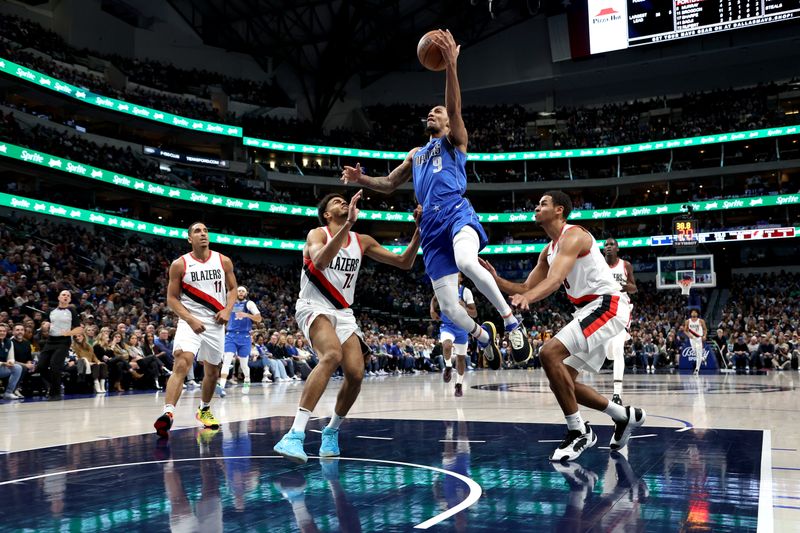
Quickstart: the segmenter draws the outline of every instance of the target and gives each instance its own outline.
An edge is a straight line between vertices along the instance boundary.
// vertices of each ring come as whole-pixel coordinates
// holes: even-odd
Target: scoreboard
[[[589,40],[590,53],[594,54],[644,45],[779,22],[800,17],[800,0],[588,0]]]

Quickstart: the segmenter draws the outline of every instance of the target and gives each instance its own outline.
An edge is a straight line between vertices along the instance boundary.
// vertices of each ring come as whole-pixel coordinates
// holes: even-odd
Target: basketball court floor
[[[542,371],[469,372],[464,397],[456,399],[439,374],[365,379],[361,396],[341,430],[341,459],[318,460],[319,432],[331,411],[339,381],[333,381],[309,425],[306,442],[310,462],[301,466],[276,456],[271,447],[290,426],[303,383],[292,383],[229,389],[228,397],[214,400],[213,409],[223,423],[219,431],[200,430],[193,419],[200,392],[184,394],[169,444],[158,443],[150,425],[161,410],[163,395],[144,393],[70,399],[59,403],[31,401],[0,404],[3,431],[0,435],[0,531],[372,531],[717,531],[800,531],[800,427],[795,416],[800,409],[800,375],[797,371],[759,375],[627,375],[624,400],[647,409],[648,421],[622,453],[611,453],[607,447],[612,430],[606,415],[583,410],[599,436],[598,444],[573,463],[553,464],[546,458],[564,435],[565,424]],[[584,379],[610,396],[610,373]]]

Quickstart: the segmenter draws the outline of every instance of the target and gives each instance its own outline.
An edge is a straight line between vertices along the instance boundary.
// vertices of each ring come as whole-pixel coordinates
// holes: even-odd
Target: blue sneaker
[[[296,462],[307,463],[308,457],[303,448],[305,433],[293,430],[290,430],[273,448],[274,451],[286,458]]]
[[[340,449],[338,443],[338,438],[339,430],[325,427],[322,432],[322,439],[319,452],[319,457],[336,457],[340,456]]]
[[[227,394],[223,387],[218,383],[216,385],[216,391],[220,398],[224,398]]]

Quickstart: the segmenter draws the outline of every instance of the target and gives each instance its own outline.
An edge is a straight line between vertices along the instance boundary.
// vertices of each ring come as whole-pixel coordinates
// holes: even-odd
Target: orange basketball
[[[437,30],[432,30],[423,35],[419,41],[417,47],[417,55],[420,62],[426,69],[433,71],[441,71],[446,68],[443,56],[440,50],[431,38],[431,37]]]

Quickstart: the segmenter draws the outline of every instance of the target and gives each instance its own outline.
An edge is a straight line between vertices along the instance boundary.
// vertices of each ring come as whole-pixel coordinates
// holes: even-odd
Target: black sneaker
[[[155,421],[154,426],[157,434],[160,438],[165,439],[169,438],[169,431],[173,423],[173,416],[169,413],[164,413]]]
[[[594,446],[597,441],[597,437],[592,430],[589,423],[585,422],[585,431],[573,430],[568,431],[564,439],[550,457],[550,461],[572,461],[578,458],[585,450]]]
[[[609,445],[611,450],[618,450],[624,448],[627,444],[633,431],[643,425],[646,419],[646,414],[643,409],[626,406],[625,408],[627,416],[626,420],[619,422],[614,421],[615,429]]]
[[[489,368],[496,370],[500,368],[502,362],[500,350],[498,344],[496,326],[490,321],[486,321],[481,326],[489,335],[489,342],[485,345],[479,342],[478,344],[479,348],[483,349],[483,354],[488,364]]]
[[[445,367],[443,374],[443,380],[445,383],[449,383],[451,381],[452,377],[452,367]]]
[[[526,329],[522,323],[519,323],[516,327],[508,332],[509,339],[511,347],[511,353],[512,357],[517,364],[521,365],[530,360],[533,356],[533,351],[528,338]]]
[[[621,406],[623,405],[623,403],[619,394],[614,394],[612,397],[611,402]]]
[[[463,395],[463,388],[462,384],[458,383],[455,386],[455,397],[462,397]]]

